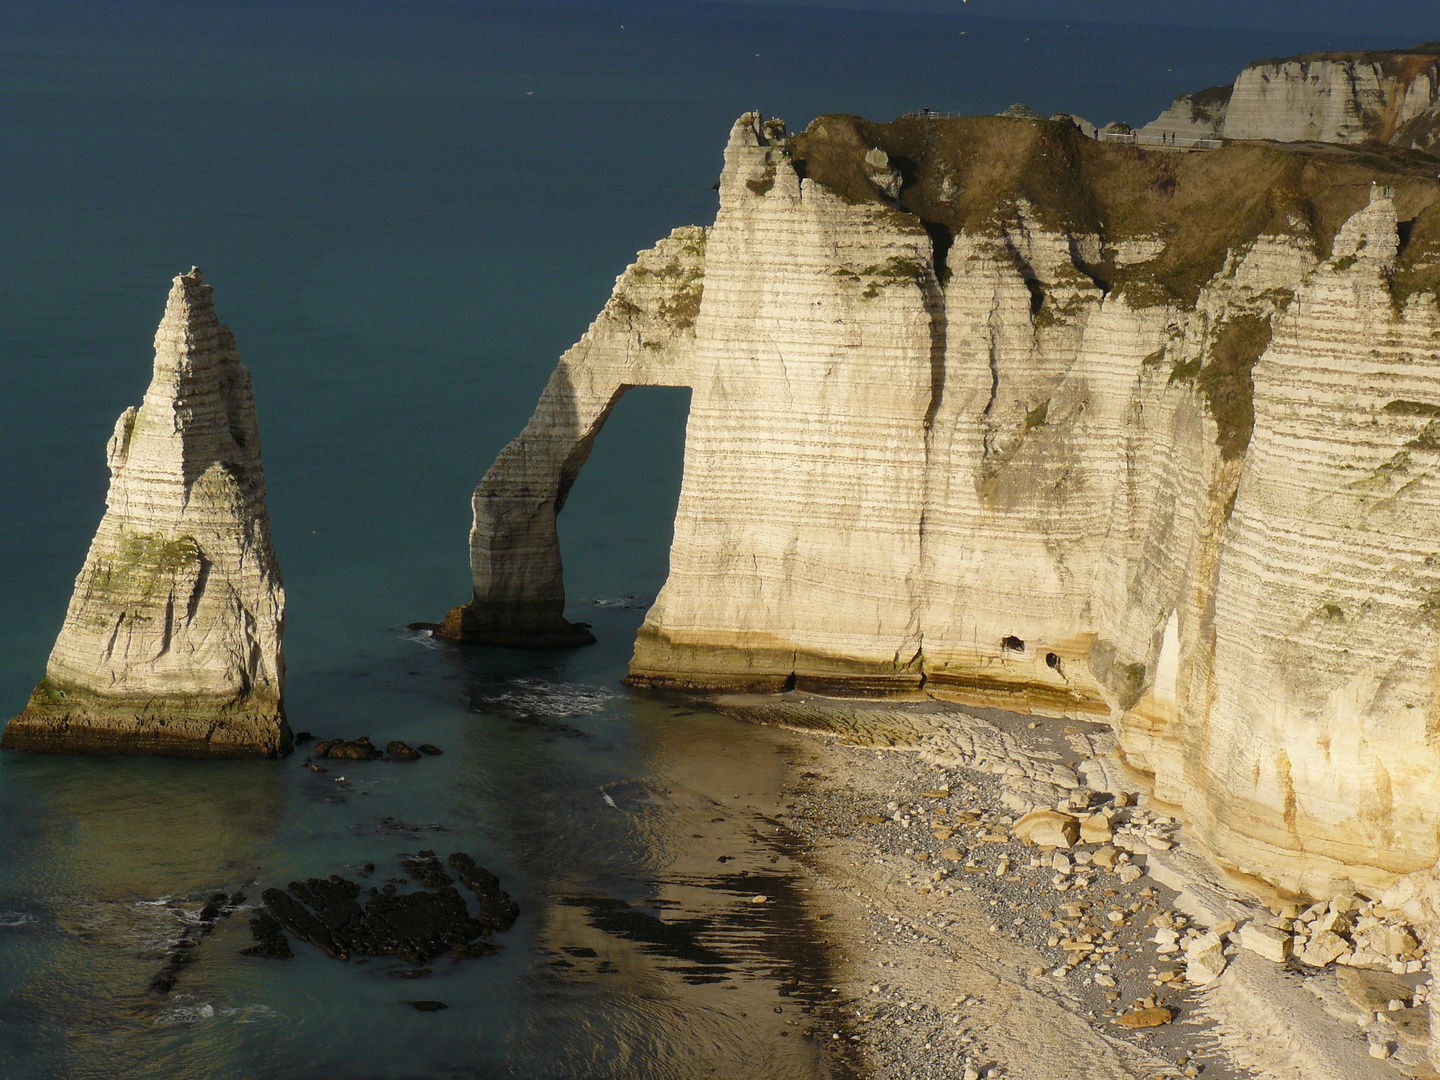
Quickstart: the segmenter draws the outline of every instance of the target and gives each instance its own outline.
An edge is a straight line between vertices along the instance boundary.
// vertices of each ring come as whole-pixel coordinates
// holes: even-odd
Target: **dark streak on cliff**
[[[848,115],[821,116],[788,144],[801,173],[853,202],[886,202],[864,171],[863,155],[874,146],[883,149],[903,179],[898,206],[933,227],[992,235],[1015,216],[1015,200],[1023,198],[1043,224],[1078,234],[1096,234],[1108,245],[1134,236],[1164,239],[1166,250],[1152,261],[1117,267],[1112,254],[1083,268],[1106,290],[1118,288],[1135,303],[1193,306],[1203,284],[1222,269],[1228,251],[1241,248],[1264,233],[1304,236],[1323,258],[1342,222],[1367,203],[1372,181],[1394,187],[1400,216],[1423,243],[1407,245],[1395,270],[1396,283],[1405,295],[1440,284],[1440,228],[1440,190],[1432,158],[1406,150],[1236,144],[1207,153],[1177,153],[1096,142],[1067,122],[992,117],[946,118],[907,117],[881,124]]]

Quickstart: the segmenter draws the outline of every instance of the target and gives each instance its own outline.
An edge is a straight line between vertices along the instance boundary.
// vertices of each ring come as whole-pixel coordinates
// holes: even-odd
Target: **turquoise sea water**
[[[1229,80],[1248,59],[1338,44],[1302,29],[1283,35],[723,5],[239,4],[10,4],[0,14],[0,716],[18,712],[40,674],[104,501],[104,445],[118,413],[141,398],[169,278],[199,263],[255,377],[275,540],[288,591],[288,710],[297,731],[439,743],[443,758],[312,774],[301,765],[0,756],[0,1077],[841,1076],[861,1065],[787,1033],[772,1007],[823,998],[832,954],[812,937],[791,853],[766,825],[783,761],[804,757],[803,743],[628,692],[619,683],[644,606],[663,582],[683,446],[685,392],[639,391],[620,404],[561,519],[571,618],[594,623],[599,645],[561,655],[437,649],[402,629],[467,598],[468,494],[499,448],[521,428],[555,359],[584,329],[633,253],[681,224],[709,222],[725,133],[739,112],[758,107],[800,127],[819,112],[996,111],[1012,103],[1143,123],[1179,92]],[[166,948],[209,894],[378,865],[377,881],[418,848],[471,851],[520,900],[523,916],[498,956],[453,967],[441,960],[423,986],[390,978],[391,963],[338,964],[301,943],[290,962],[247,960],[244,913],[220,924],[167,998],[146,991]],[[403,1001],[444,999],[447,1012],[418,1014]],[[1392,45],[1381,26],[1346,47]],[[736,856],[723,865],[696,855],[717,845]],[[759,891],[775,900],[761,909],[739,903]]]

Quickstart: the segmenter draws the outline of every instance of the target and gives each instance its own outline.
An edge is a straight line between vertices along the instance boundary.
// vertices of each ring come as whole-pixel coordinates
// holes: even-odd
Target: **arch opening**
[[[685,433],[691,398],[689,387],[640,386],[624,389],[591,436],[586,454],[565,476],[566,488],[557,499],[557,524],[562,560],[566,619],[586,625],[607,611],[646,611],[666,580],[684,463]]]

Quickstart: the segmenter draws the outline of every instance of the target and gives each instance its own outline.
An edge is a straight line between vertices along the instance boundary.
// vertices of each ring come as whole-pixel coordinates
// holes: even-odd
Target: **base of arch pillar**
[[[482,607],[473,603],[452,608],[442,624],[413,623],[411,629],[428,629],[438,638],[459,644],[532,649],[554,649],[575,647],[590,644],[596,641],[587,624],[570,622],[559,616],[539,616],[532,610],[512,610],[498,611],[489,606]]]

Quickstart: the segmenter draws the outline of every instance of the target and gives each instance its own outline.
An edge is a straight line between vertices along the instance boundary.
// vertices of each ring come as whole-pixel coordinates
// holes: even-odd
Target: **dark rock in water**
[[[370,956],[396,956],[419,968],[445,953],[457,960],[489,955],[499,949],[492,942],[475,940],[512,927],[519,909],[500,887],[497,879],[462,852],[451,856],[451,861],[480,900],[481,916],[473,918],[462,896],[432,850],[404,859],[405,870],[430,890],[399,894],[390,882],[380,891],[370,888],[362,906],[360,885],[337,876],[291,882],[287,889],[266,889],[261,896],[268,913],[259,927],[251,921],[257,941],[268,941],[284,929],[339,959]]]
[[[415,969],[407,969],[390,972],[391,977],[403,979],[415,979],[431,975],[433,970],[429,968],[417,968]]]
[[[255,944],[241,950],[242,955],[279,959],[292,958],[293,954],[280,923],[267,913],[263,912],[250,919],[250,927]]]
[[[346,888],[312,878],[304,884],[292,883],[290,890],[301,901],[279,890],[266,890],[265,905],[288,930],[338,958],[347,959],[351,953],[368,956],[394,955],[419,967],[486,932],[486,924],[471,918],[463,897],[452,886],[433,891],[371,896],[363,910]]]
[[[312,741],[313,737],[312,733],[305,731],[301,731],[293,737],[294,744],[299,745]]]
[[[212,894],[199,912],[197,924],[190,929],[187,934],[171,944],[166,955],[166,963],[151,980],[149,987],[152,992],[162,995],[168,994],[173,988],[182,969],[194,960],[194,951],[205,937],[213,931],[220,920],[229,916],[245,899],[244,893],[237,892],[228,895],[221,891]]]
[[[418,760],[421,756],[419,752],[401,740],[395,740],[388,743],[385,751],[394,759],[407,762]]]
[[[456,946],[450,950],[448,955],[455,961],[480,958],[486,956],[492,955],[500,951],[501,946],[483,938],[476,941]]]
[[[356,947],[371,955],[396,955],[415,965],[422,965],[484,933],[484,925],[470,917],[464,898],[451,886],[435,891],[375,897],[368,906],[365,933],[357,936]]]
[[[425,831],[440,832],[447,831],[444,826],[438,823],[431,823],[422,826],[404,822],[391,816],[387,816],[380,821],[379,832],[411,836],[415,836]]]
[[[374,872],[376,868],[374,862],[367,862],[361,867],[362,872],[369,874]]]
[[[413,1007],[420,1011],[430,1012],[443,1010],[449,1007],[443,1002],[428,1000],[417,1000],[409,1002]]]
[[[349,951],[344,945],[337,943],[324,923],[313,915],[305,905],[280,889],[267,889],[262,894],[262,899],[271,915],[294,935],[317,946],[333,957],[343,960],[348,959]]]
[[[443,754],[442,750],[429,743],[422,743],[417,748],[421,753],[432,756],[439,756]]]
[[[354,740],[330,739],[315,743],[314,752],[316,757],[365,761],[378,759],[383,756],[381,751],[371,743],[368,737],[362,736]]]
[[[428,888],[437,888],[452,884],[453,880],[442,868],[440,861],[433,852],[421,852],[419,857],[402,860],[401,866],[409,876]]]
[[[455,852],[450,855],[448,861],[463,883],[474,892],[480,902],[481,913],[478,919],[489,928],[486,932],[495,931],[506,932],[514,925],[519,913],[519,907],[504,890],[500,889],[498,877],[476,864],[472,857],[462,852]]]

